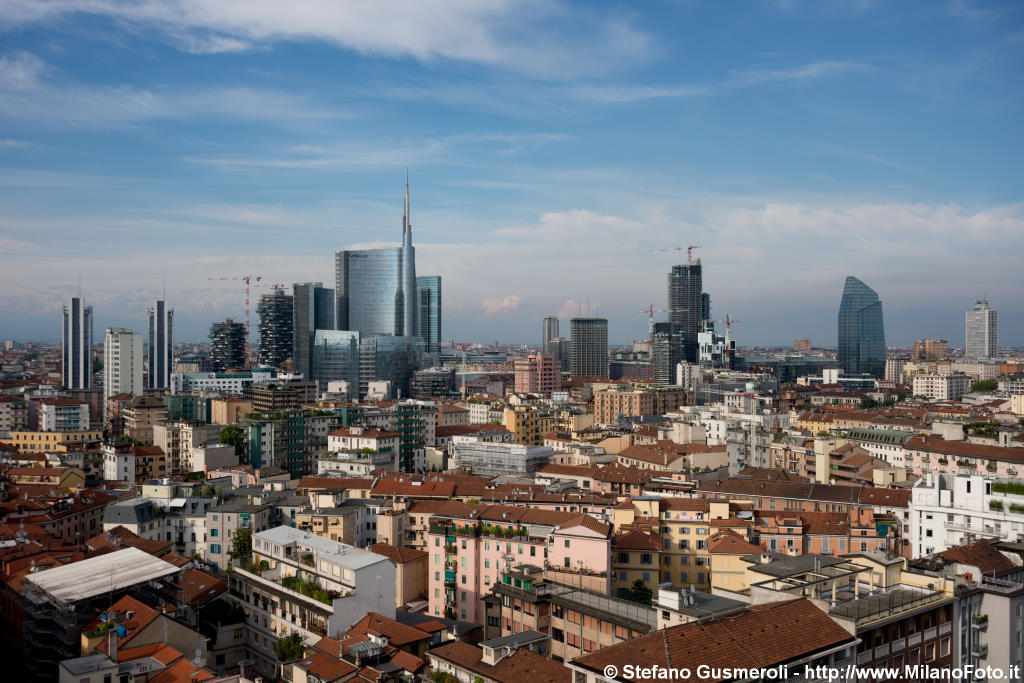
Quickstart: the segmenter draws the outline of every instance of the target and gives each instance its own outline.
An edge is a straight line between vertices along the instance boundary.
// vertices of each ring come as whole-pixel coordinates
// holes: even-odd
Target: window
[[[941,642],[941,656],[944,657],[949,656],[951,651],[951,637],[944,637]]]
[[[567,555],[565,558],[564,556],[564,567],[569,569],[570,565],[570,559]]]
[[[440,573],[439,571],[435,571],[435,580],[440,580]]]
[[[211,536],[213,537],[217,537],[219,534],[219,530],[215,528],[211,530]]]
[[[564,543],[564,547],[567,548],[571,547],[570,546],[570,541],[569,539],[565,539]]]
[[[652,555],[648,553],[642,553],[640,557],[640,563],[646,565],[652,564]]]
[[[618,563],[629,563],[629,553],[621,552],[618,555]]]

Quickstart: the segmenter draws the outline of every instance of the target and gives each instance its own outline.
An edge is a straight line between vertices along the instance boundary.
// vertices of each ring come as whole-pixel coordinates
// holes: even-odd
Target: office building
[[[69,389],[88,389],[92,388],[93,364],[92,346],[93,336],[93,310],[91,306],[85,306],[82,296],[71,297],[69,304],[64,306],[63,313],[62,377],[64,386]]]
[[[990,308],[986,299],[977,299],[973,310],[965,311],[965,355],[969,358],[995,358],[998,345],[998,326],[997,311]]]
[[[409,397],[412,374],[421,366],[423,342],[417,337],[402,337],[386,335],[379,335],[361,339],[359,343],[359,396],[365,396],[369,389],[369,382],[386,381],[390,382],[393,397],[402,398]]]
[[[932,339],[922,339],[914,341],[912,360],[917,361],[929,361],[944,360],[948,358],[948,343],[946,340]]]
[[[412,398],[419,399],[444,398],[451,398],[458,397],[459,393],[456,384],[456,373],[454,367],[433,367],[417,370],[413,375],[411,382],[410,391]]]
[[[416,278],[416,321],[419,329],[413,336],[418,336],[424,340],[424,351],[430,353],[439,353],[442,330],[441,324],[442,312],[442,285],[440,276],[422,276]]]
[[[542,335],[541,346],[543,354],[557,357],[557,342],[552,341],[559,337],[559,319],[554,316],[548,316],[543,319],[542,328]]]
[[[257,302],[257,312],[259,316],[259,339],[258,358],[261,365],[272,367],[278,367],[287,359],[291,357],[293,348],[293,297],[284,293],[283,289],[275,288],[273,293],[262,295]]]
[[[310,356],[310,379],[316,381],[320,391],[326,391],[329,382],[342,381],[348,382],[350,387],[354,389],[359,386],[359,349],[360,337],[359,332],[339,330],[323,330],[319,329],[315,331],[313,345]]]
[[[173,366],[173,322],[174,310],[168,309],[166,300],[156,300],[153,308],[148,309],[148,370],[146,387],[152,389],[167,389],[170,385],[170,377]]]
[[[685,264],[673,266],[668,277],[668,296],[669,322],[680,325],[680,330],[683,337],[683,348],[684,360],[695,364],[698,360],[698,341],[697,336],[701,328],[701,321],[707,319],[705,315],[710,316],[710,297],[702,292],[702,268],[700,259],[694,259]]]
[[[857,278],[850,276],[846,279],[838,317],[838,359],[840,368],[848,375],[867,374],[877,378],[884,377],[886,353],[882,303],[878,297],[877,293]]]
[[[607,319],[601,318],[573,318],[570,323],[570,375],[575,376],[585,376],[608,377],[608,326]]]
[[[324,288],[321,282],[293,283],[293,331],[292,354],[294,371],[307,378],[311,378],[311,350],[316,330],[334,330],[334,289]]]
[[[104,377],[103,394],[105,407],[112,394],[129,394],[138,395],[143,393],[143,344],[142,335],[131,330],[120,328],[107,328],[104,340]]]
[[[798,339],[793,342],[793,349],[795,352],[808,353],[812,350],[812,343],[810,339]]]
[[[403,241],[400,247],[363,250],[344,250],[336,252],[336,325],[338,329],[358,332],[363,338],[374,335],[413,336],[418,330],[416,323],[416,297],[415,253],[412,244],[408,182],[407,177],[403,223]]]
[[[209,336],[211,340],[211,347],[209,357],[215,371],[220,372],[229,369],[243,368],[246,364],[246,326],[242,323],[237,323],[229,318],[222,322],[216,323],[211,326]]]

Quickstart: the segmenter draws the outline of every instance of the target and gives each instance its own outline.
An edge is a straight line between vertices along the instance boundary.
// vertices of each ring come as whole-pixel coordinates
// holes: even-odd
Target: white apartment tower
[[[120,328],[107,328],[104,340],[104,405],[111,396],[122,393],[141,395],[143,391],[143,345],[142,335],[131,330]]]
[[[62,352],[62,377],[64,387],[70,389],[92,389],[92,365],[93,311],[91,306],[85,306],[82,296],[71,297],[69,304],[63,307]]]
[[[997,329],[998,331],[997,311],[990,308],[986,299],[977,299],[973,310],[966,311],[965,336],[965,355],[969,358],[995,358],[998,342]]]

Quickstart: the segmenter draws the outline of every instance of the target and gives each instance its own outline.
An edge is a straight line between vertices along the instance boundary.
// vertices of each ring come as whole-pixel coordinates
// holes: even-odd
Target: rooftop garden
[[[332,605],[333,601],[330,592],[321,588],[314,583],[310,581],[291,576],[281,578],[281,586],[300,593],[306,596],[328,605]]]
[[[992,487],[992,491],[996,493],[1003,493],[1013,495],[1024,495],[1024,484],[1016,482],[993,482]]]

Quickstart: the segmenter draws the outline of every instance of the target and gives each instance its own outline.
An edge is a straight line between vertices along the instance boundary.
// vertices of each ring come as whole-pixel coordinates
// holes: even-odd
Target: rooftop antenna
[[[78,295],[80,299],[82,295],[82,279],[81,272],[79,272],[78,283]]]

